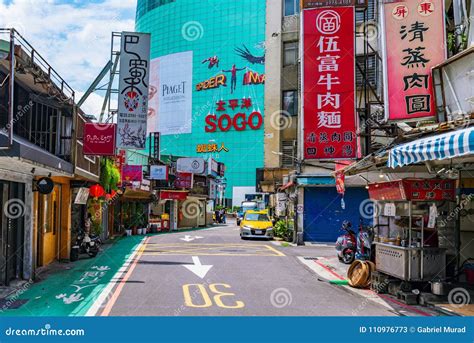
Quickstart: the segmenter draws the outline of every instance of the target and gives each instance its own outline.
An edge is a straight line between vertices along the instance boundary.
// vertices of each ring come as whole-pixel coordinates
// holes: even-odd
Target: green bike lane
[[[33,283],[28,283],[17,290],[7,298],[7,302],[0,309],[0,316],[84,316],[108,284],[112,282],[117,273],[127,265],[127,261],[131,260],[145,236],[122,237],[101,251],[95,258],[83,258],[73,263],[69,263],[70,269],[64,269],[52,272],[45,280]],[[24,304],[16,309],[11,308],[9,301],[26,300]]]
[[[193,228],[176,232],[152,234],[141,236],[121,237],[111,244],[106,246],[95,258],[88,258],[82,255],[80,260],[65,265],[71,269],[63,269],[53,272],[43,280],[37,282],[29,283],[21,287],[8,297],[6,303],[0,306],[0,317],[5,316],[85,316],[89,310],[107,287],[113,286],[118,282],[142,244],[147,237],[177,233],[183,233],[201,230],[207,228]],[[18,300],[27,301],[17,309],[9,303]]]

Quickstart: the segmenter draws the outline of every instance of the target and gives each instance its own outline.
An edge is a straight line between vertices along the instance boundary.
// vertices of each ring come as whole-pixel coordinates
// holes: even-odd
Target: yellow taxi
[[[240,236],[242,239],[253,238],[260,238],[273,239],[273,224],[266,210],[247,210],[240,224]]]

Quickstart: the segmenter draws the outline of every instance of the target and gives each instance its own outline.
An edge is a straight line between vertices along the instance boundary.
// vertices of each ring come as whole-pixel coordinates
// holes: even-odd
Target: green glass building
[[[226,198],[239,202],[245,194],[255,193],[256,169],[264,166],[264,130],[265,30],[266,0],[208,0],[204,1],[188,0],[138,0],[136,16],[136,31],[149,32],[152,36],[151,56],[152,62],[150,81],[154,95],[150,98],[149,131],[161,131],[161,154],[191,157],[213,158],[226,164]]]

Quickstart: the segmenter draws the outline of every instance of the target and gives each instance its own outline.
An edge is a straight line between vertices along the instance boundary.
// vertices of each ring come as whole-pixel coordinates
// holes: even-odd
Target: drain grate
[[[311,260],[315,261],[319,259],[316,257],[303,257],[304,260]]]

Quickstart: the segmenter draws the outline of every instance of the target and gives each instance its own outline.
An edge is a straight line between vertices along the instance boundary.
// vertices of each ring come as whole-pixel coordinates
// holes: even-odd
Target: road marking
[[[270,250],[274,251],[278,256],[285,256],[284,254],[273,247],[267,245],[266,247]]]
[[[194,256],[192,257],[193,263],[193,265],[182,265],[186,268],[202,279],[203,279],[206,275],[213,266],[211,265],[202,265],[198,256]]]
[[[194,236],[194,237],[189,235],[185,235],[185,237],[179,239],[185,241],[185,242],[189,242],[193,241],[197,239],[201,239],[204,237],[198,236]]]
[[[126,272],[131,263],[135,258],[139,252],[143,250],[147,238],[143,238],[137,246],[133,252],[127,259],[125,262],[119,269],[107,285],[102,291],[95,301],[86,313],[85,316],[95,316],[100,309],[103,304],[107,299],[111,293],[116,284],[115,280],[120,280],[121,278]]]
[[[206,256],[286,256],[284,254],[269,245],[227,244],[201,244],[191,243],[187,244],[183,243],[171,244],[164,244],[150,243],[145,246],[144,255],[148,256],[167,255],[190,255],[197,256],[195,255]]]
[[[102,311],[101,316],[108,316],[110,313],[114,305],[123,289],[123,288],[130,277],[138,262],[143,253],[146,246],[151,237],[147,237],[143,243],[140,247],[133,261],[130,265],[127,272],[124,276],[120,281],[114,292],[112,293],[111,297],[105,306],[104,310]]]
[[[206,287],[202,284],[187,284],[182,286],[185,302],[184,302],[187,307],[200,308],[205,308],[210,307],[212,306],[212,302],[208,293],[205,288]],[[194,294],[198,294],[194,292],[193,291],[193,296],[191,295],[190,288],[192,286],[196,286],[204,302],[202,305],[197,305],[193,302]]]
[[[235,297],[235,293],[224,292],[217,289],[218,286],[228,289],[232,288],[230,285],[222,283],[215,283],[208,285],[210,292],[214,294],[212,301],[209,293],[206,288],[207,284],[186,284],[182,286],[184,299],[184,303],[187,307],[200,308],[209,308],[215,303],[218,307],[226,309],[239,309],[245,307],[244,301],[237,300],[231,305],[226,305],[222,300],[223,297]],[[200,294],[203,301],[203,304],[195,304],[193,300],[196,298],[197,294]],[[191,293],[191,287],[196,288],[196,291]]]

